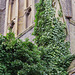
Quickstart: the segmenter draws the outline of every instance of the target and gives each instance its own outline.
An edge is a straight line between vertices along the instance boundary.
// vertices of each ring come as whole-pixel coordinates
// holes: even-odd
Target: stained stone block
[[[0,0],[0,10],[4,10],[5,8],[6,2],[5,4],[6,0]]]
[[[75,73],[71,74],[74,75],[75,75]]]
[[[6,0],[0,0],[0,33],[3,34],[4,34],[4,29],[5,17],[5,4]]]
[[[66,15],[64,15],[68,18],[72,18],[72,0],[66,0]]]
[[[69,68],[68,69],[69,75],[75,75],[75,60],[73,60]]]

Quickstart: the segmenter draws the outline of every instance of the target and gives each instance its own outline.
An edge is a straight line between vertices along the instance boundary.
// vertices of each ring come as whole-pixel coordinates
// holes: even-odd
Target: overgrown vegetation
[[[6,35],[8,36],[4,36],[0,35],[0,75],[68,75],[67,70],[69,66],[72,61],[73,60],[75,59],[75,55],[71,55],[69,49],[69,42],[64,42],[65,38],[66,38],[66,34],[64,32],[65,28],[65,24],[58,20],[60,19],[56,18],[55,17],[55,11],[53,7],[52,6],[52,0],[40,0],[40,1],[36,6],[36,10],[37,10],[35,18],[35,21],[34,34],[36,37],[35,39],[36,45],[35,45],[32,43],[28,41],[28,39],[27,38],[25,42],[24,40],[24,42],[19,39],[17,39],[15,38],[13,33],[11,32]]]
[[[42,52],[41,59],[42,61],[43,59],[46,63],[47,68],[49,72],[47,72],[51,75],[65,75],[69,74],[67,72],[67,70],[69,66],[71,61],[69,61],[75,58],[75,55],[74,57],[70,55],[69,49],[70,45],[69,47],[69,42],[64,42],[66,37],[66,33],[65,35],[64,31],[66,27],[65,23],[63,23],[58,19],[60,18],[55,18],[55,10],[52,6],[52,0],[40,0],[40,3],[36,5],[36,8],[37,12],[35,18],[36,16],[35,22],[34,35],[36,36],[35,41],[38,45],[39,48],[38,49]],[[63,62],[66,61],[65,63]],[[68,57],[68,61],[67,59]],[[71,57],[73,58],[70,58]]]
[[[6,37],[5,37],[1,35],[0,36],[0,75],[40,75],[44,73],[42,73],[43,69],[45,69],[44,65],[43,67],[42,65],[42,61],[40,61],[40,55],[41,51],[39,51],[35,45],[28,41],[28,38],[26,41],[22,42],[21,40],[17,39],[15,39],[14,34],[10,32],[11,33],[8,33]]]

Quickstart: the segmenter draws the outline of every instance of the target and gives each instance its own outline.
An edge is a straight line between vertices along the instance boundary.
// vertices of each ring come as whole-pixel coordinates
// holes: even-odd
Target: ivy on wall
[[[67,70],[70,65],[71,62],[75,59],[75,55],[71,55],[70,51],[69,50],[69,42],[65,42],[66,34],[65,35],[64,31],[66,27],[64,22],[63,24],[58,18],[55,18],[55,9],[51,6],[53,6],[52,4],[52,0],[40,0],[40,2],[36,4],[36,9],[37,11],[35,16],[35,20],[34,35],[36,36],[35,39],[36,45],[28,41],[28,39],[27,38],[24,42],[19,39],[17,39],[15,38],[13,33],[11,32],[6,35],[8,36],[4,36],[0,35],[0,75],[68,75]]]
[[[36,13],[35,17],[36,17],[35,21],[34,34],[36,36],[35,41],[37,44],[39,48],[38,49],[42,52],[41,56],[41,60],[44,60],[46,63],[47,68],[50,75],[65,75],[69,74],[67,72],[67,70],[72,60],[75,59],[75,56],[74,55],[72,56],[69,50],[70,45],[69,45],[70,43],[69,42],[65,42],[66,36],[67,36],[64,31],[66,27],[65,23],[62,23],[59,19],[61,18],[55,18],[55,10],[52,4],[52,1],[54,0],[40,0],[40,1],[36,6],[37,13]],[[62,15],[58,16],[61,17],[61,16]]]

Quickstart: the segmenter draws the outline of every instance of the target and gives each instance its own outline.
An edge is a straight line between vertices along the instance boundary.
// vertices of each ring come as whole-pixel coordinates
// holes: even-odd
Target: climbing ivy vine
[[[34,29],[35,43],[37,44],[34,44],[28,41],[28,39],[27,39],[24,41],[15,38],[13,33],[11,32],[9,33],[5,36],[0,35],[0,75],[68,75],[68,74],[67,70],[70,65],[71,62],[75,59],[75,55],[71,55],[70,51],[69,50],[69,42],[65,42],[66,34],[65,35],[64,31],[66,27],[65,23],[63,23],[58,19],[60,18],[55,18],[55,10],[52,4],[53,0],[40,0],[40,2],[36,4],[36,12],[37,10],[35,17],[35,25]]]
[[[48,71],[48,75],[66,75],[68,74],[67,71],[70,64],[73,59],[75,59],[75,58],[74,54],[73,57],[70,53],[69,48],[70,47],[69,42],[65,42],[66,36],[67,36],[64,31],[66,27],[65,23],[62,23],[59,19],[61,18],[56,18],[55,15],[55,10],[52,4],[52,1],[54,0],[40,0],[40,1],[36,6],[37,14],[36,12],[35,19],[36,17],[35,21],[34,34],[36,36],[35,40],[36,44],[37,42],[38,48],[41,52],[41,60],[45,61],[46,63],[46,64]]]

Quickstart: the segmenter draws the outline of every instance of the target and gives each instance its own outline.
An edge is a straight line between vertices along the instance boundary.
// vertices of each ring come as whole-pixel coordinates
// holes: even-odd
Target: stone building
[[[38,0],[0,0],[0,33],[4,35],[9,32],[9,29],[10,27],[15,34],[15,37],[19,38],[23,40],[28,37],[31,42],[32,42],[32,41],[34,37],[33,35],[32,37],[32,32],[34,31],[34,27],[35,23],[34,24],[36,10],[35,9],[35,3],[37,3],[40,1]],[[53,4],[56,9],[56,13],[55,15],[56,17],[60,16],[58,14],[59,10],[60,12],[62,7],[63,18],[62,16],[60,20],[63,22],[67,22],[66,23],[67,30],[66,28],[67,37],[66,40],[70,41],[70,50],[72,54],[75,54],[75,0],[53,0]],[[74,69],[73,67],[73,72],[75,72],[75,69],[74,71],[75,67]],[[74,75],[75,74],[70,73],[70,75]]]
[[[30,35],[32,34],[35,23],[34,24],[36,10],[35,9],[35,3],[39,2],[39,0],[5,0],[0,0],[1,1],[0,4],[1,2],[0,11],[1,16],[0,20],[1,18],[0,22],[1,20],[0,24],[1,22],[0,27],[0,34],[1,32],[3,35],[3,32],[5,36],[9,31],[9,29],[10,27],[15,34],[15,37],[17,37],[23,40],[27,37],[30,39],[31,42],[34,37],[34,36]],[[75,45],[74,47],[75,43],[75,16],[74,18],[75,14],[75,8],[74,10],[75,4],[75,0],[58,0],[60,1],[56,0],[52,0],[54,1],[53,3],[56,9],[56,17],[60,16],[58,14],[59,10],[60,12],[62,7],[63,16],[60,20],[63,22],[66,22],[67,30],[66,30],[68,34],[66,40],[69,40],[70,42],[70,47],[71,53],[75,54]],[[6,1],[6,12],[5,9],[5,1]],[[4,29],[2,28],[1,27],[3,27],[4,25]],[[4,13],[6,13],[5,16],[4,15]],[[4,20],[4,16],[5,18],[5,20]],[[4,21],[6,22],[4,24]],[[1,19],[2,17],[3,19]]]

